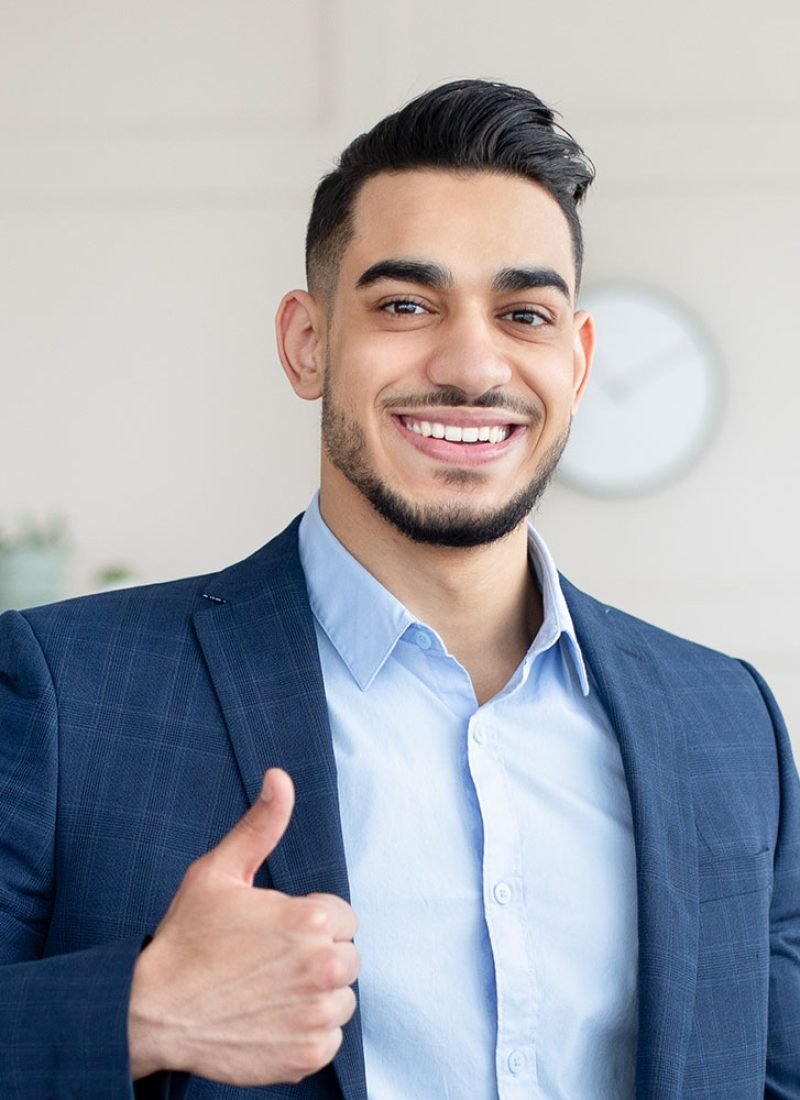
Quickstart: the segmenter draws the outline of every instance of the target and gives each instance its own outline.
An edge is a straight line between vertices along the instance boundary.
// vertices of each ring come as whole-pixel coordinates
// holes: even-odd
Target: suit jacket
[[[294,895],[323,890],[348,898],[334,759],[314,629],[298,555],[296,523],[249,559],[219,574],[81,599],[2,617],[0,627],[0,1095],[8,1099],[130,1097],[125,1027],[131,970],[146,935],[156,927],[190,862],[217,842],[257,796],[264,769],[278,764],[294,776],[297,806],[284,838],[257,880]],[[640,947],[637,1100],[800,1098],[800,791],[785,729],[767,687],[748,666],[660,631],[584,596],[565,581],[565,592],[587,663],[618,736],[632,804],[637,861]],[[251,1097],[366,1100],[359,1015],[355,1015],[333,1065],[297,1086],[242,1090],[193,1079],[187,1084],[190,1099]],[[181,1095],[188,1081],[162,1074],[136,1087],[137,1095]]]

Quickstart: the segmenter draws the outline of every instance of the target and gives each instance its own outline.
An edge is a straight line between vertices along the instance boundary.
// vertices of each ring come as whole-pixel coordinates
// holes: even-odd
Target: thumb
[[[216,870],[251,885],[259,868],[277,846],[289,824],[295,801],[294,787],[290,775],[281,769],[273,768],[265,773],[260,796],[247,812],[208,854],[206,858]]]

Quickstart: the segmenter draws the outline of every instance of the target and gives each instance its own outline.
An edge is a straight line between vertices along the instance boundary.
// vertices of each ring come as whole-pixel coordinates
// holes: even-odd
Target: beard
[[[526,520],[543,495],[567,443],[569,427],[545,452],[532,479],[506,502],[488,510],[475,508],[459,499],[436,505],[420,505],[406,498],[381,480],[370,466],[365,435],[357,421],[335,403],[329,383],[330,372],[326,371],[322,410],[322,442],[329,460],[362,495],[377,513],[412,542],[442,547],[474,547],[489,544],[507,536]],[[461,391],[447,390],[428,396],[420,404],[461,406],[495,407],[512,404],[488,395],[477,402],[465,401]],[[454,468],[443,473],[442,481],[453,486],[464,485],[474,481],[476,475],[470,470]]]

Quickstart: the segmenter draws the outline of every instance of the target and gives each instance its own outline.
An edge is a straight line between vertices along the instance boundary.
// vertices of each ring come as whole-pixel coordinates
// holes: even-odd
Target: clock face
[[[721,408],[721,374],[713,346],[697,321],[677,301],[648,290],[613,287],[588,290],[579,304],[594,316],[597,328],[597,348],[592,373],[559,468],[559,478],[582,491],[611,496],[640,494],[669,482],[688,470],[712,436]]]

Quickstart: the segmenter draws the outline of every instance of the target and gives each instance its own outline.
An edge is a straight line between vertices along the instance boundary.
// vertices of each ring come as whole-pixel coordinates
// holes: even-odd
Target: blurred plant
[[[65,546],[67,539],[67,526],[65,518],[61,515],[56,515],[41,523],[28,517],[17,524],[16,529],[8,528],[4,529],[0,528],[0,550],[19,549],[60,548]]]
[[[97,570],[94,576],[94,582],[97,587],[104,590],[125,587],[133,581],[134,573],[130,567],[122,563],[117,562],[106,565]]]
[[[68,550],[66,524],[63,517],[56,516],[42,523],[31,520],[22,521],[15,530],[0,531],[0,609],[29,607],[59,599],[63,591],[63,581]]]

